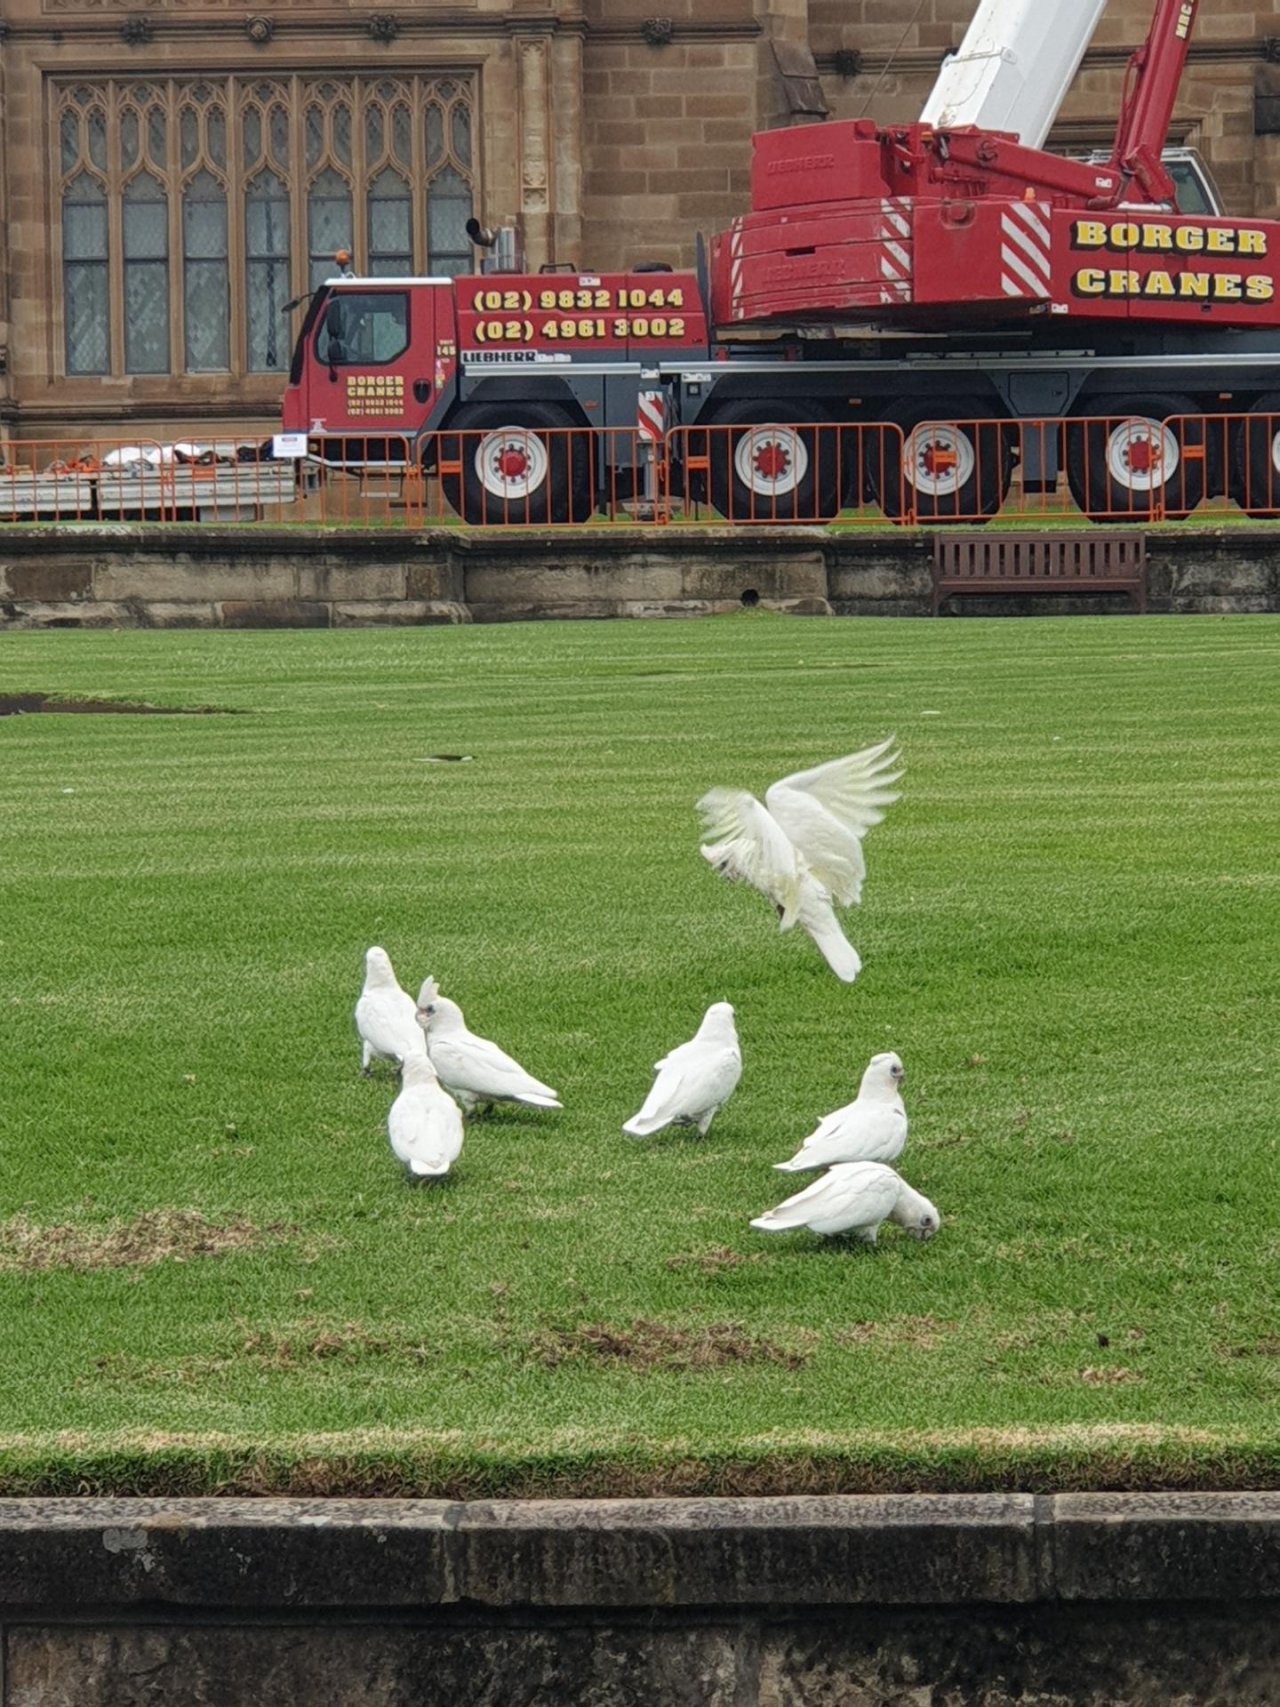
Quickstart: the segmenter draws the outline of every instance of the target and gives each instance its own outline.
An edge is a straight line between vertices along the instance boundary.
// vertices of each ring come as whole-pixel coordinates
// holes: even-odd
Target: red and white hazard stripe
[[[880,299],[885,303],[912,301],[912,265],[909,245],[911,234],[910,222],[904,201],[900,198],[882,198],[880,205],[880,221],[877,237],[879,249]]]
[[[645,390],[638,393],[637,404],[637,430],[640,437],[656,442],[662,438],[666,428],[666,395],[660,390]]]
[[[736,318],[744,318],[745,311],[741,301],[742,283],[742,227],[740,219],[735,219],[732,223],[729,236],[730,248],[730,289],[731,317]]]
[[[1001,283],[1005,295],[1013,297],[1046,297],[1050,296],[1050,228],[1047,215],[1035,202],[1010,203],[1001,216]]]

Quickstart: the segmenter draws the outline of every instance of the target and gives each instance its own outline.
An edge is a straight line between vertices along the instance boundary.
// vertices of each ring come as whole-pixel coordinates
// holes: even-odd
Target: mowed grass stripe
[[[102,1486],[316,1486],[418,1490],[1031,1484],[1257,1479],[1276,1463],[1276,1005],[1276,623],[1271,619],[803,623],[754,614],[718,621],[317,634],[26,634],[6,636],[0,688],[231,708],[228,718],[28,717],[0,721],[0,924],[8,1046],[0,1129],[0,1217],[132,1246],[163,1212],[264,1236],[124,1267],[0,1268],[8,1372],[0,1481],[53,1488],[79,1464]],[[780,937],[762,899],[714,880],[698,856],[693,800],[716,782],[752,787],[897,730],[907,766],[903,797],[867,840],[867,897],[848,922],[867,968],[846,990],[798,932]],[[472,1126],[455,1177],[429,1190],[405,1185],[385,1144],[392,1075],[361,1080],[351,1014],[367,944],[384,943],[408,988],[431,970],[471,1019],[562,1092],[562,1115],[507,1111]],[[891,1046],[906,1059],[912,1132],[902,1171],[942,1207],[943,1232],[926,1248],[888,1234],[875,1254],[752,1232],[746,1221],[800,1183],[771,1171],[825,1111],[850,1098],[869,1054]],[[736,1003],[747,1073],[707,1138],[623,1139],[658,1055],[691,1032],[709,1000]]]

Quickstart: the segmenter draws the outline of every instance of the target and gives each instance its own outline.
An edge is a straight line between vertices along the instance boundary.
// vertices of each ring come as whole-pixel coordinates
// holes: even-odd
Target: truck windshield
[[[364,366],[388,362],[403,354],[408,345],[408,293],[376,291],[337,291],[328,298],[316,335],[316,354],[319,361],[332,367],[355,364]]]

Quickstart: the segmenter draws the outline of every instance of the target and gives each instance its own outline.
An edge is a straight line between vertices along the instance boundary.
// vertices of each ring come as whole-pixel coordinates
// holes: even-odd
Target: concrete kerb
[[[797,1498],[461,1502],[418,1500],[0,1499],[0,1622],[94,1610],[122,1615],[138,1607],[421,1610],[464,1603],[474,1608],[659,1608],[1024,1606],[1076,1602],[1280,1601],[1280,1493],[810,1496]]]

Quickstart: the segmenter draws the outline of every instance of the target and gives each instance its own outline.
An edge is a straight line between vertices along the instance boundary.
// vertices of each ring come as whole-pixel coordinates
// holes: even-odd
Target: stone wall
[[[474,1503],[392,1500],[0,1500],[0,1707],[219,1707],[270,1702],[271,1707],[396,1707],[448,1701],[463,1707],[1004,1707],[1269,1707],[1280,1699],[1280,1495],[834,1495],[764,1499]]]
[[[0,629],[32,626],[291,627],[721,614],[748,606],[803,615],[926,615],[931,607],[933,547],[929,534],[892,529],[856,534],[804,529],[709,528],[694,534],[657,528],[498,533],[349,531],[310,535],[266,528],[169,527],[165,525],[16,529],[0,535]],[[1280,529],[1153,530],[1148,538],[1148,604],[1153,613],[1280,611]],[[1124,595],[973,597],[953,600],[947,609],[963,615],[1128,611]]]

